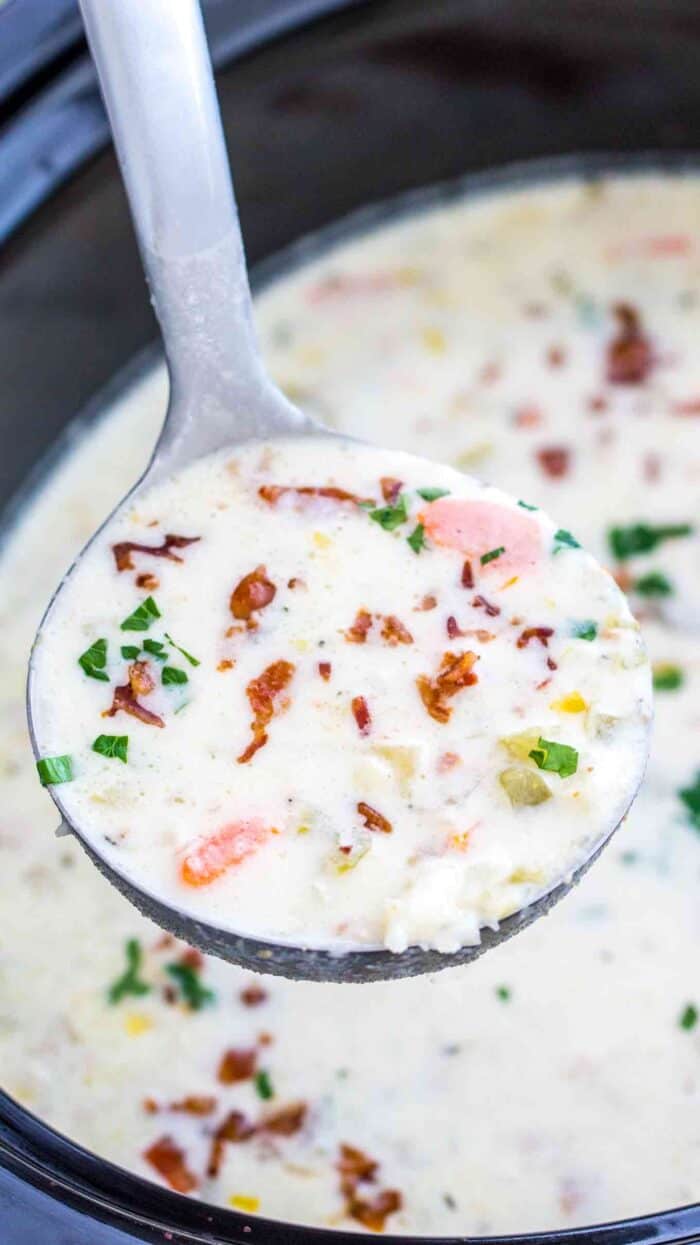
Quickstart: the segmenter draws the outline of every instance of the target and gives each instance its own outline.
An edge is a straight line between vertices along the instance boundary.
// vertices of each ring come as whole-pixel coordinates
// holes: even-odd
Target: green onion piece
[[[511,991],[509,987],[503,985],[496,987],[496,994],[499,999],[503,1002],[508,1002],[511,998]]]
[[[409,545],[415,554],[419,554],[426,546],[424,524],[418,523],[411,534],[406,538]]]
[[[121,646],[121,657],[127,660],[137,660],[139,656],[140,650],[138,646],[133,645]]]
[[[428,502],[432,502],[450,494],[450,490],[436,487],[429,487],[416,490],[419,496]]]
[[[501,546],[480,556],[480,561],[481,565],[485,565],[499,558],[505,551],[505,547]]]
[[[555,533],[554,540],[553,554],[557,553],[563,548],[581,548],[580,544],[568,530],[559,528]]]
[[[36,763],[37,772],[42,786],[56,785],[67,782],[73,781],[74,777],[71,755],[62,755],[60,756],[40,758]]]
[[[674,691],[680,688],[684,681],[684,677],[682,669],[678,666],[668,663],[660,663],[653,668],[653,686],[656,691]]]
[[[127,759],[129,736],[104,735],[100,735],[94,740],[91,750],[108,758],[118,759],[124,763],[127,763]]]
[[[175,643],[172,638],[168,633],[165,633],[166,639],[170,645],[178,651],[193,667],[197,667],[200,663],[200,661],[183,648]]]
[[[178,963],[166,965],[166,971],[179,987],[183,998],[191,1010],[197,1011],[214,1002],[216,998],[214,991],[202,985],[200,978],[199,971],[190,965]]]
[[[369,518],[376,522],[385,530],[390,532],[396,529],[399,525],[408,520],[408,515],[406,497],[402,493],[394,506],[386,506],[369,511]]]
[[[262,1069],[256,1073],[255,1080],[255,1088],[260,1098],[264,1100],[270,1100],[274,1095],[274,1091],[269,1074],[266,1070]]]
[[[569,777],[577,771],[579,754],[577,750],[567,745],[543,739],[539,737],[537,747],[528,752],[529,757],[534,760],[539,769],[556,773],[562,778]]]
[[[167,660],[167,653],[164,642],[147,638],[143,644],[143,650],[147,652],[161,662]]]
[[[644,523],[638,523],[623,527],[614,527],[608,530],[608,539],[612,552],[619,561],[633,556],[652,551],[663,541],[688,536],[693,532],[693,526],[688,523],[669,525],[652,525]]]
[[[634,591],[643,596],[650,597],[665,597],[673,594],[673,586],[663,573],[656,571],[652,571],[636,580],[633,586]]]
[[[114,982],[108,990],[108,999],[111,1004],[116,1004],[127,995],[141,996],[151,991],[151,986],[139,978],[142,961],[142,950],[138,939],[131,939],[127,941],[125,949],[127,962],[127,967],[123,975]]]
[[[700,771],[698,771],[693,786],[679,791],[679,797],[689,814],[690,823],[696,831],[700,832]]]
[[[518,500],[517,505],[529,511],[538,511],[539,507],[529,504],[522,500]]]
[[[166,665],[162,670],[161,680],[164,686],[173,685],[181,685],[188,683],[188,677],[186,672],[176,667]]]
[[[679,1027],[687,1031],[691,1030],[696,1026],[699,1016],[697,1007],[693,1004],[689,1002],[684,1008],[679,1018]]]
[[[147,631],[155,620],[162,616],[153,597],[149,596],[121,623],[121,631]]]
[[[582,620],[573,623],[572,630],[572,635],[576,638],[588,641],[593,641],[597,635],[597,624],[592,620]]]
[[[109,677],[105,671],[107,656],[107,640],[102,638],[95,641],[78,659],[79,664],[87,676],[100,681],[109,681]]]

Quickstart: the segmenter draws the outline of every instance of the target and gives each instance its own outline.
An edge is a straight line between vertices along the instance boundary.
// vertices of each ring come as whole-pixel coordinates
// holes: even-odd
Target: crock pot
[[[700,147],[700,11],[695,0],[430,0],[235,0],[214,0],[205,7],[228,137],[235,157],[237,191],[250,260],[256,263],[354,209],[458,175],[524,160],[578,153],[657,151],[673,160]],[[45,467],[47,453],[76,414],[101,406],[143,363],[156,334],[97,88],[72,0],[10,0],[0,13],[0,276],[0,490],[6,525]],[[357,1235],[293,1226],[216,1209],[170,1193],[112,1166],[60,1136],[0,1092],[0,1238],[3,1245],[113,1245],[129,1242],[267,1242],[288,1245],[343,1245]],[[609,1225],[512,1239],[597,1245],[700,1240],[700,1205]]]

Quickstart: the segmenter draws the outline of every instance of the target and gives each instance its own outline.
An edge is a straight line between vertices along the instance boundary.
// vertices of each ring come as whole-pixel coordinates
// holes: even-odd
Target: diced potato
[[[546,782],[539,773],[520,767],[514,766],[503,770],[499,775],[499,781],[506,792],[513,806],[532,805],[538,805],[551,797],[551,792]]]
[[[522,732],[503,737],[499,741],[509,754],[519,760],[527,761],[532,750],[537,747],[539,739],[542,735],[542,728],[532,727]]]
[[[415,776],[418,758],[418,748],[410,745],[375,745],[371,750],[389,763],[393,769],[402,797],[407,798],[411,795],[411,781]]]

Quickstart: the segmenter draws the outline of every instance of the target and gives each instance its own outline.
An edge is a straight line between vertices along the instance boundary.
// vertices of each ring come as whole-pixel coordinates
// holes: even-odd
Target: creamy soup
[[[651,711],[649,667],[636,623],[615,580],[532,503],[519,502],[449,467],[345,439],[316,436],[244,446],[211,455],[137,497],[97,536],[44,621],[35,655],[32,699],[42,781],[60,788],[61,809],[101,856],[139,887],[177,910],[225,929],[316,947],[386,946],[398,953],[415,943],[447,952],[480,942],[480,930],[527,906],[582,864],[623,817],[641,780]]]
[[[683,1204],[700,1195],[700,983],[698,976],[700,853],[700,632],[698,506],[700,494],[700,184],[693,178],[637,176],[599,183],[568,182],[460,202],[353,241],[263,294],[256,311],[268,361],[283,388],[343,429],[465,469],[558,516],[628,589],[652,658],[656,693],[654,741],[647,776],[632,812],[595,867],[553,914],[476,963],[429,979],[350,987],[254,978],[163,937],[103,880],[70,838],[53,838],[57,812],[38,784],[26,735],[23,688],[28,649],[45,602],[70,560],[143,466],[166,402],[160,373],[130,393],[98,428],[82,435],[9,538],[0,568],[3,809],[1,831],[0,1073],[4,1087],[26,1106],[92,1150],[144,1176],[215,1204],[316,1225],[432,1234],[554,1229]],[[168,629],[174,640],[197,656],[193,642]]]

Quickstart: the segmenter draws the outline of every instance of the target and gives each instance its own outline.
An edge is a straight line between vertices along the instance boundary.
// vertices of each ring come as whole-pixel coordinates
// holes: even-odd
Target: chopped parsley
[[[480,560],[481,565],[485,565],[499,558],[505,551],[505,546],[500,546],[481,555]]]
[[[437,487],[429,487],[427,488],[417,489],[417,494],[427,502],[432,502],[450,494],[450,490]]]
[[[153,597],[149,595],[121,624],[121,631],[148,631],[155,620],[161,617],[160,611]]]
[[[143,644],[143,650],[159,661],[166,661],[168,655],[163,641],[158,641],[147,637]]]
[[[402,493],[394,506],[390,505],[368,511],[370,519],[376,522],[385,530],[390,532],[395,530],[400,525],[408,520],[408,515],[406,497]]]
[[[512,996],[510,988],[503,985],[501,985],[496,988],[496,996],[503,1002],[509,1002]]]
[[[426,546],[424,527],[423,523],[418,523],[413,531],[407,538],[407,542],[415,554],[419,554]]]
[[[166,665],[162,670],[161,681],[164,686],[173,685],[181,685],[188,683],[188,676],[185,671],[177,667]]]
[[[636,580],[633,586],[635,592],[643,596],[652,597],[665,597],[673,594],[673,590],[672,585],[665,575],[657,571],[652,571]]]
[[[128,995],[141,996],[151,991],[151,986],[140,979],[139,974],[143,958],[141,946],[137,939],[129,939],[125,947],[127,966],[125,972],[109,987],[108,997],[110,1004],[116,1004]]]
[[[619,561],[633,556],[652,551],[663,541],[690,535],[693,530],[692,525],[687,523],[670,525],[652,525],[644,523],[638,523],[623,527],[612,527],[607,534],[612,552]]]
[[[199,666],[200,660],[196,658],[186,650],[174,642],[169,634],[165,632],[165,637],[169,644],[174,648],[194,667]]]
[[[105,670],[107,658],[107,640],[102,638],[95,641],[78,659],[78,663],[88,677],[101,681],[109,681],[109,677]]]
[[[554,540],[553,554],[557,553],[563,548],[581,548],[580,544],[568,530],[559,528],[555,533]]]
[[[173,963],[166,966],[166,971],[179,987],[183,998],[191,1010],[197,1011],[214,1002],[216,998],[215,992],[201,984],[199,971],[190,965],[179,963]]]
[[[687,1031],[691,1030],[696,1026],[699,1016],[697,1007],[693,1004],[689,1003],[684,1008],[679,1017],[678,1023],[680,1028]]]
[[[264,1100],[270,1100],[274,1095],[274,1091],[269,1074],[266,1070],[262,1069],[255,1074],[255,1088],[260,1098]]]
[[[74,776],[71,756],[67,755],[41,758],[36,763],[37,772],[42,786],[56,785],[67,782],[73,781]]]
[[[572,635],[576,638],[588,641],[593,641],[597,635],[597,624],[592,620],[581,620],[574,623],[572,627]]]
[[[92,750],[108,758],[118,759],[124,763],[127,763],[127,759],[129,736],[105,735],[98,736],[94,741],[92,745]]]
[[[700,771],[698,771],[693,786],[679,791],[679,798],[685,806],[689,814],[690,823],[696,831],[700,832]]]
[[[518,500],[517,505],[529,511],[538,511],[539,507],[529,504],[522,500]]]
[[[680,688],[684,681],[684,677],[682,669],[678,666],[668,663],[660,663],[653,668],[653,686],[656,691],[674,691]]]
[[[125,646],[121,646],[121,655],[124,660],[137,660],[139,656],[140,650],[138,646],[134,645],[129,645]]]
[[[578,763],[578,751],[572,747],[552,741],[546,740],[540,737],[537,746],[528,753],[529,757],[534,760],[539,769],[556,773],[562,778],[569,777],[577,771]]]

